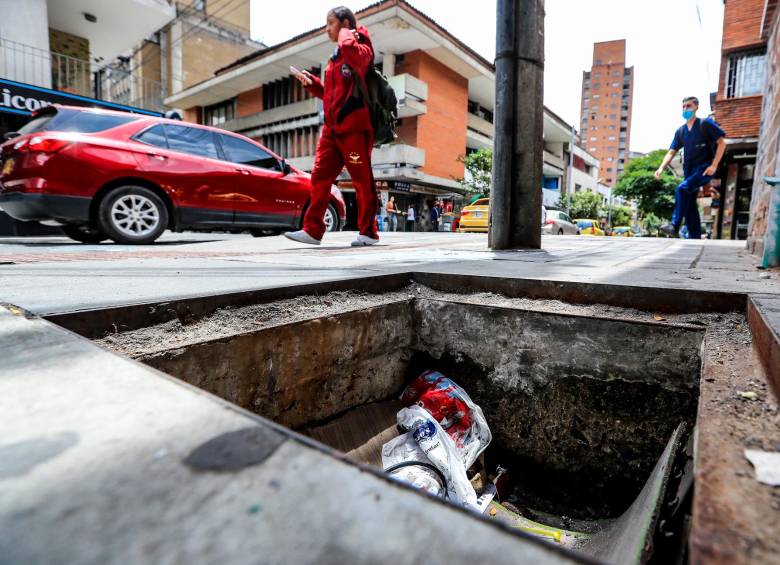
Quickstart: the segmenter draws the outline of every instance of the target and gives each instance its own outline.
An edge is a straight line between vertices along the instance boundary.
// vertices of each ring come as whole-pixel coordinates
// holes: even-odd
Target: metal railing
[[[37,86],[122,104],[158,111],[164,111],[164,93],[160,82],[143,78],[119,67],[105,65],[101,66],[89,61],[45,50],[0,37],[0,77]]]

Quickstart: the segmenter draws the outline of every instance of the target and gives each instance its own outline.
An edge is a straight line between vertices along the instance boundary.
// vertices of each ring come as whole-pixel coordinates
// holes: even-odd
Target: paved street
[[[0,299],[40,314],[243,290],[256,289],[404,271],[476,274],[523,278],[649,286],[780,294],[780,273],[758,271],[740,241],[693,241],[647,238],[592,238],[580,236],[545,236],[542,250],[494,252],[487,249],[487,236],[479,234],[421,233],[384,233],[381,245],[369,248],[349,248],[352,232],[330,235],[322,247],[304,247],[280,237],[256,238],[247,235],[168,233],[154,246],[78,245],[65,238],[7,238],[0,240]]]

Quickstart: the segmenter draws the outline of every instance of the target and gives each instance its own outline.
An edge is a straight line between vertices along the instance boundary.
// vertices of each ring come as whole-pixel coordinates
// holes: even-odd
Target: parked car
[[[579,228],[575,225],[567,214],[558,210],[551,210],[547,210],[546,220],[542,228],[542,233],[546,235],[559,235],[570,234],[574,235],[579,234]]]
[[[59,225],[70,238],[89,244],[109,239],[126,244],[153,243],[166,229],[250,231],[254,236],[299,228],[310,196],[310,176],[286,163],[284,159],[247,137],[211,127],[137,114],[54,105],[33,113],[32,120],[18,131],[6,134],[7,141],[0,146],[0,207],[15,219]],[[332,187],[325,223],[329,232],[343,228],[347,211],[339,189]]]
[[[575,219],[574,221],[578,227],[580,235],[604,236],[605,232],[601,229],[598,221],[590,219]]]
[[[489,198],[480,198],[462,209],[459,224],[458,231],[462,233],[465,232],[487,232],[489,224]]]
[[[632,231],[631,227],[627,226],[619,226],[613,228],[612,235],[618,237],[633,237],[634,235],[633,231]]]

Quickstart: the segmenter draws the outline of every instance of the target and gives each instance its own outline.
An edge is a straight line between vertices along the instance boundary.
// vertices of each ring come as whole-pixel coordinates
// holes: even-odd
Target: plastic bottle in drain
[[[401,410],[398,414],[398,423],[406,429],[411,430],[413,440],[417,444],[428,460],[442,472],[447,481],[448,498],[475,509],[479,508],[476,493],[467,476],[466,469],[455,445],[452,439],[424,408],[415,405]]]

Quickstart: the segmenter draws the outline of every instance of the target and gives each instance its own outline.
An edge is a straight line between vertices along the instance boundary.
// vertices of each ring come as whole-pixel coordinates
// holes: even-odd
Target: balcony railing
[[[144,79],[127,70],[111,66],[99,66],[88,61],[49,51],[2,38],[0,38],[0,77],[42,87],[99,99],[106,101],[158,111],[164,111],[162,86],[160,82]]]
[[[398,100],[398,116],[401,118],[421,115],[427,113],[427,108],[426,104],[428,91],[428,87],[426,83],[411,75],[407,74],[392,76],[388,80],[395,93]]]

